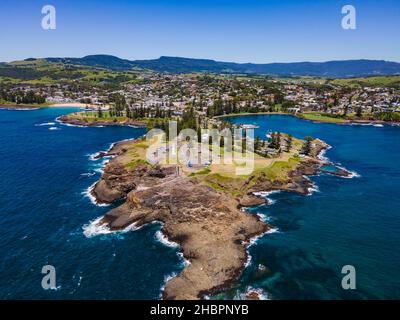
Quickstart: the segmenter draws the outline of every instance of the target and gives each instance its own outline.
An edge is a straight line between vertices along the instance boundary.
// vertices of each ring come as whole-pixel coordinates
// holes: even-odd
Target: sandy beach
[[[74,107],[87,108],[98,108],[98,106],[93,104],[87,104],[76,102],[69,102],[65,103],[57,103],[49,105],[47,106],[50,107]]]

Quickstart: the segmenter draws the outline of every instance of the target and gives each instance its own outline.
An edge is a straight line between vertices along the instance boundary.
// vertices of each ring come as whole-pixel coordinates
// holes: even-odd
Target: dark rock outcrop
[[[239,199],[239,206],[242,207],[249,207],[262,205],[268,203],[268,200],[251,194],[247,194],[245,195]]]
[[[103,176],[91,192],[100,202],[112,202],[126,197],[125,203],[107,213],[99,223],[113,230],[120,230],[132,225],[138,227],[156,221],[163,222],[163,232],[170,240],[178,243],[181,247],[183,255],[189,262],[181,274],[167,282],[163,294],[163,299],[200,299],[207,295],[212,294],[231,287],[241,274],[247,259],[246,248],[250,239],[269,230],[270,226],[259,219],[257,215],[249,214],[237,208],[263,204],[266,201],[252,194],[258,191],[287,190],[307,194],[313,185],[307,176],[316,174],[323,163],[314,156],[302,159],[295,169],[289,172],[287,180],[270,181],[265,175],[259,175],[250,187],[244,183],[242,196],[236,199],[228,193],[211,187],[187,176],[177,174],[175,166],[152,167],[141,163],[132,169],[126,168],[128,146],[132,141],[118,143],[106,154],[116,156],[105,167]],[[316,156],[325,146],[318,142],[313,149]]]

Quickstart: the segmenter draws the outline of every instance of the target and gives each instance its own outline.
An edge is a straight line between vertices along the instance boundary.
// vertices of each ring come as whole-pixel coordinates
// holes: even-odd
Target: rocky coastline
[[[244,183],[243,192],[240,197],[234,197],[228,193],[211,187],[187,176],[178,174],[175,165],[153,166],[141,163],[132,168],[126,168],[130,145],[138,142],[130,140],[117,143],[107,152],[99,153],[98,157],[111,156],[112,158],[105,166],[103,175],[90,192],[99,203],[113,203],[119,200],[126,200],[123,204],[107,213],[98,223],[115,231],[124,229],[131,225],[138,227],[157,221],[162,223],[164,233],[169,240],[179,244],[184,257],[189,263],[179,275],[167,282],[162,295],[163,299],[201,299],[232,287],[244,270],[248,255],[246,250],[252,238],[262,235],[272,228],[257,216],[247,213],[239,208],[266,204],[268,200],[253,193],[263,191],[285,190],[307,195],[313,186],[308,176],[317,174],[326,162],[318,158],[319,154],[330,146],[320,140],[315,141],[311,155],[301,160],[298,166],[290,172],[286,181],[271,181],[259,175],[256,182],[250,187]]]
[[[0,104],[0,109],[12,110],[25,111],[31,110],[35,110],[45,107],[42,105],[32,105],[14,104]]]
[[[61,123],[76,126],[91,127],[114,126],[125,126],[142,127],[146,127],[146,123],[142,121],[129,119],[126,119],[122,121],[116,120],[100,120],[88,121],[83,118],[77,118],[66,115],[64,115],[58,118],[58,119]]]
[[[238,209],[238,202],[223,192],[215,190],[208,186],[197,184],[187,177],[177,176],[173,167],[151,169],[143,165],[139,165],[129,174],[120,167],[116,156],[106,167],[103,176],[92,192],[98,201],[110,203],[119,199],[126,199],[125,203],[107,213],[98,224],[105,224],[112,230],[121,230],[132,224],[137,227],[156,221],[163,222],[163,232],[169,240],[179,244],[185,259],[190,262],[178,277],[171,279],[165,286],[163,293],[163,299],[198,299],[230,287],[235,280],[240,276],[247,258],[246,245],[252,238],[269,230],[270,226],[264,223],[255,215],[250,215]]]

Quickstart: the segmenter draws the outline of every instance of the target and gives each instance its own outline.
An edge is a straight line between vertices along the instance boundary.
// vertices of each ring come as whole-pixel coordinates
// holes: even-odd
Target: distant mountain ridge
[[[148,69],[159,72],[180,73],[200,72],[217,73],[233,73],[262,74],[274,76],[310,76],[340,78],[369,76],[390,75],[400,75],[400,63],[381,60],[350,60],[319,62],[274,63],[263,64],[245,63],[223,62],[207,59],[199,59],[161,56],[160,58],[147,60],[131,60],[123,59],[110,55],[90,55],[82,58],[46,58],[47,61],[87,66],[98,67],[121,71],[128,70],[135,68]]]

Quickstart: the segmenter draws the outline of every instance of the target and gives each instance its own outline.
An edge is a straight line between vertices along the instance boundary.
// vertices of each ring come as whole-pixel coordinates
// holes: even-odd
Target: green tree
[[[348,111],[349,107],[347,104],[344,108],[343,112],[343,116],[347,116]]]
[[[280,149],[281,145],[281,135],[278,131],[278,133],[273,132],[271,135],[271,137],[269,145],[270,148],[277,149],[277,150]]]
[[[261,140],[259,136],[257,136],[255,141],[254,150],[257,151],[261,148]]]
[[[287,139],[286,146],[286,152],[290,152],[292,148],[293,139],[292,135],[289,134]]]
[[[308,136],[304,138],[306,139],[305,143],[304,143],[302,148],[301,153],[305,155],[310,155],[311,151],[312,147],[311,149],[311,143],[312,145],[313,138],[309,136]]]
[[[360,107],[358,107],[356,111],[356,115],[357,117],[361,117],[362,115],[362,108]]]

